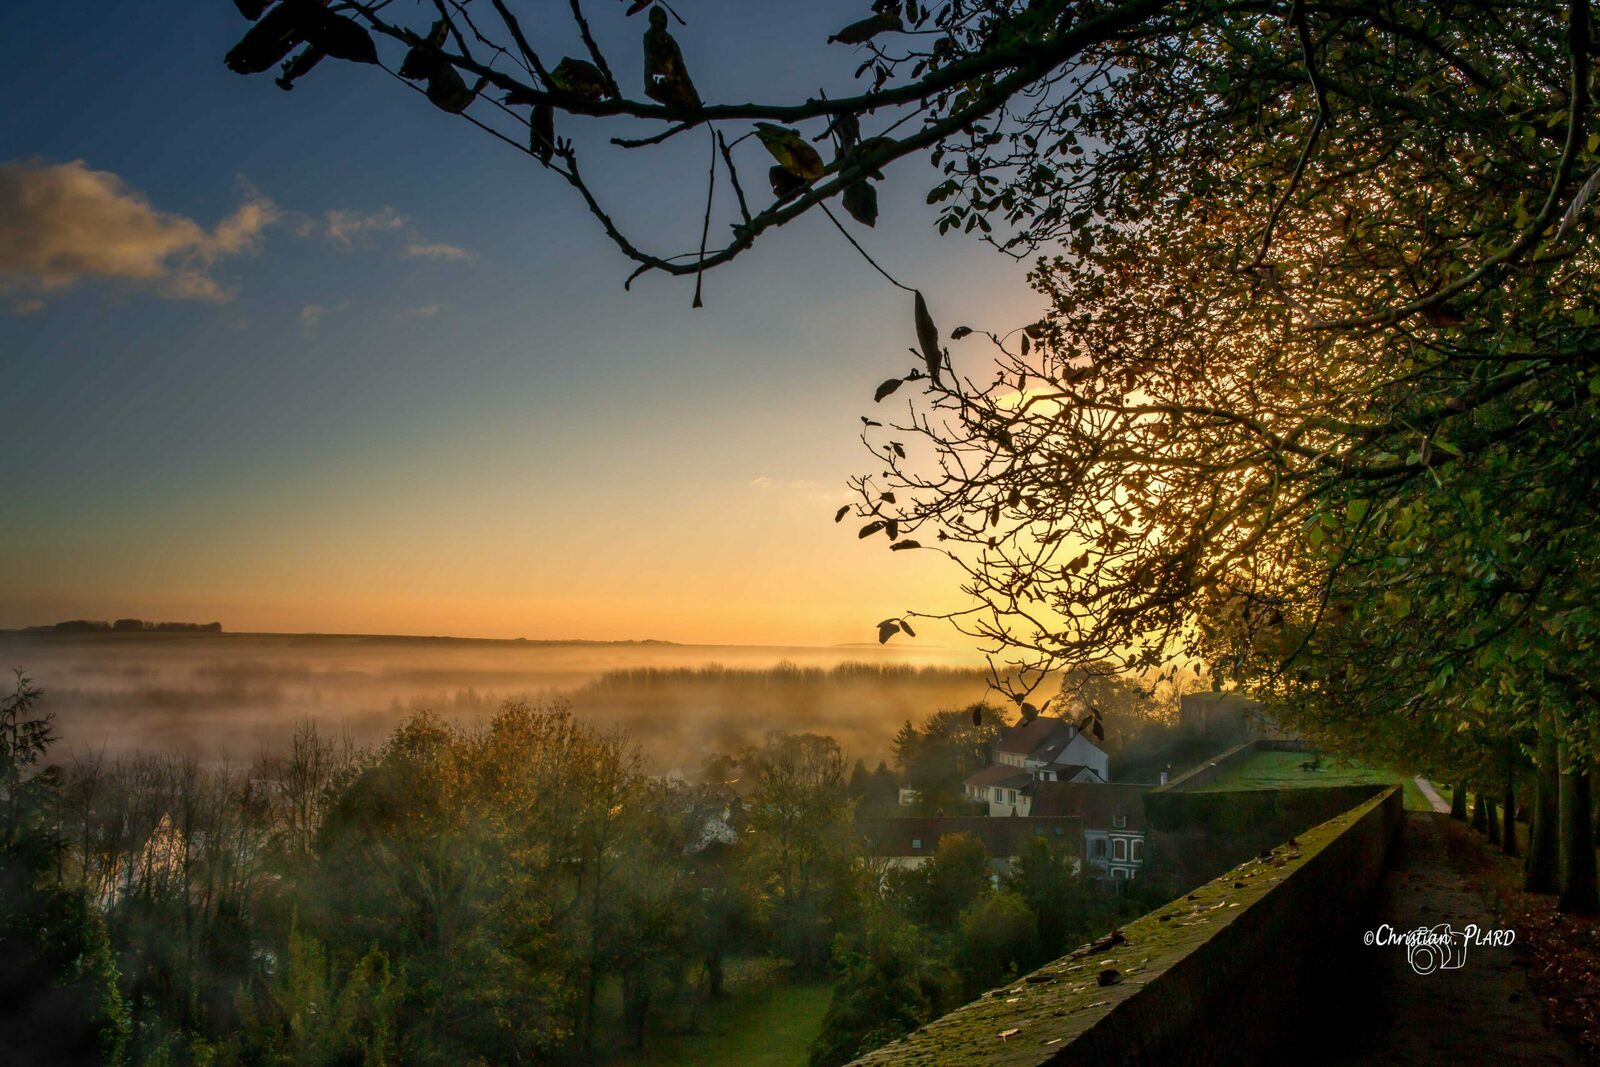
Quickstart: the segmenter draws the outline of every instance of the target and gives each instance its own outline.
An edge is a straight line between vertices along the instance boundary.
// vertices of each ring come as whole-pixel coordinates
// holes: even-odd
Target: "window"
[[[1015,803],[1016,799],[1016,790],[1013,789],[1007,790],[1008,796],[1007,798],[1009,802]]]
[[[1116,828],[1126,828],[1126,815],[1122,814],[1115,814],[1112,819],[1113,827]]]
[[[1136,863],[1141,861],[1142,857],[1142,841],[1138,840],[1134,840],[1131,844],[1131,850],[1130,855],[1131,861]]]
[[[1091,857],[1102,859],[1106,857],[1106,841],[1102,838],[1096,838],[1091,843]]]
[[[922,847],[922,841],[919,837],[912,839],[912,846],[913,850],[920,850]]]
[[[1126,873],[1122,868],[1113,869],[1112,874],[1115,879],[1126,879]]]
[[[1058,825],[1054,827],[1054,834],[1057,836],[1062,836],[1064,833],[1064,828]]]
[[[1113,846],[1113,859],[1124,862],[1127,858],[1127,846],[1128,842],[1124,839],[1119,838],[1114,841]]]

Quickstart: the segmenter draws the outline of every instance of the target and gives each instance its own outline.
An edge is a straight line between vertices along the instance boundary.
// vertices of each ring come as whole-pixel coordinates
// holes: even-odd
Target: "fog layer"
[[[873,760],[887,755],[889,739],[901,722],[981,698],[986,687],[970,656],[916,645],[788,648],[627,643],[562,643],[320,635],[154,634],[77,635],[0,633],[0,664],[21,668],[46,692],[40,709],[53,713],[65,752],[185,751],[207,759],[247,759],[278,745],[298,720],[314,719],[325,732],[348,733],[356,743],[378,742],[406,713],[424,707],[461,722],[482,719],[506,699],[570,699],[577,714],[599,725],[624,728],[657,770],[695,769],[706,754],[758,743],[772,729],[832,733],[850,753]]]

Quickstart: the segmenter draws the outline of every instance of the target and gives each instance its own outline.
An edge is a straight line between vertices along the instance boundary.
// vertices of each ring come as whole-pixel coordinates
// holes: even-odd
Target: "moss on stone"
[[[912,1067],[953,1064],[1038,1065],[1069,1051],[1071,1044],[1246,912],[1273,889],[1291,877],[1394,792],[1392,788],[1300,834],[1293,845],[1286,843],[1239,865],[1211,881],[1120,928],[1125,941],[1099,949],[1088,945],[976,1000],[855,1062]],[[1098,984],[1097,975],[1108,967],[1118,970],[1121,980],[1106,986]]]

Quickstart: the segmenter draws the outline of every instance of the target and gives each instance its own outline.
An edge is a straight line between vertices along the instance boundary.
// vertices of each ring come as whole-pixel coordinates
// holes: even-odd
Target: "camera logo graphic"
[[[1414,931],[1406,941],[1407,961],[1417,975],[1427,975],[1439,970],[1459,969],[1465,964],[1467,948],[1467,933],[1455,931],[1447,924],[1440,924],[1430,929]]]
[[[1454,929],[1446,922],[1430,928],[1424,926],[1401,932],[1386,923],[1364,934],[1364,943],[1369,946],[1396,946],[1404,948],[1408,963],[1417,975],[1427,975],[1443,970],[1454,970],[1465,966],[1468,947],[1473,945],[1500,948],[1510,947],[1516,940],[1516,932],[1512,929],[1482,929],[1471,923],[1461,930]]]

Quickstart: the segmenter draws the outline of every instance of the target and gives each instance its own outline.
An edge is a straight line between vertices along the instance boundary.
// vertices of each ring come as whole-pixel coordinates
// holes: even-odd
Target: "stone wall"
[[[1145,795],[1147,865],[1142,875],[1174,895],[1213,878],[1237,865],[1373,797],[1388,787],[1377,785],[1347,785],[1210,792],[1156,791]]]
[[[856,1062],[881,1067],[932,1067],[952,1064],[1045,1065],[1287,1063],[1306,1059],[1315,1051],[1318,1030],[1311,1016],[1336,1002],[1371,912],[1372,900],[1403,815],[1400,787],[1391,787],[1300,835],[1296,846],[1281,845],[1124,927],[1121,940],[1090,945],[975,1001]]]

